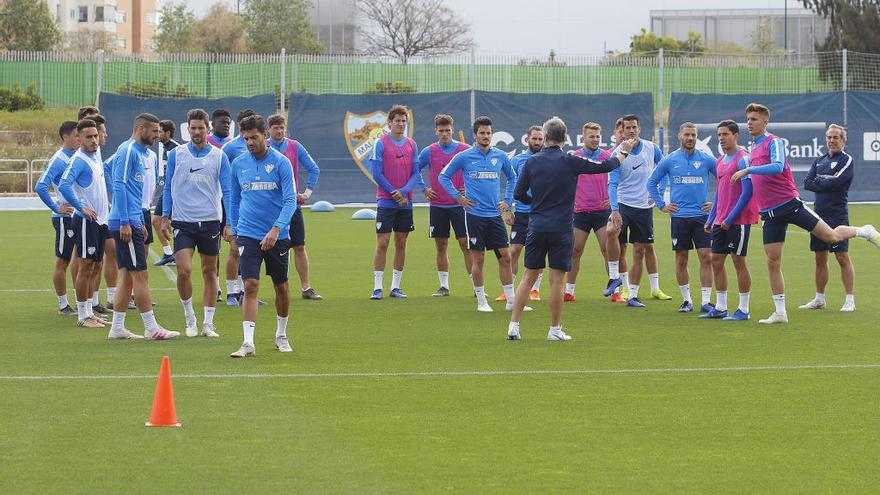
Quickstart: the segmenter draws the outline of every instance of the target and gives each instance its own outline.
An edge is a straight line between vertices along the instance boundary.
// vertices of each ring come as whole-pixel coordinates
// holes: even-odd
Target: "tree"
[[[670,36],[660,37],[654,33],[642,28],[640,32],[631,38],[630,50],[630,55],[643,56],[655,54],[660,48],[664,48],[664,55],[669,57],[694,56],[701,54],[705,51],[701,35],[693,31],[689,31],[687,39],[678,41]]]
[[[816,51],[832,51],[845,49],[855,52],[874,54],[880,52],[880,3],[876,0],[850,1],[844,0],[801,0],[805,7],[828,19],[831,23],[827,39],[816,44]],[[819,75],[822,80],[832,81],[837,88],[841,88],[842,72],[842,61],[840,55],[830,57],[819,57]],[[869,89],[873,90],[880,89],[880,83],[871,71],[850,70],[848,80],[851,88]]]
[[[363,13],[368,23],[360,31],[368,51],[375,54],[393,56],[405,64],[411,58],[417,56],[434,56],[469,50],[473,45],[469,25],[461,19],[441,0],[356,0],[358,11]]]
[[[4,0],[0,9],[0,48],[8,50],[35,51],[48,51],[54,49],[62,40],[61,32],[50,14],[46,3],[38,0]]]
[[[196,44],[199,50],[210,53],[241,53],[246,51],[246,44],[244,27],[241,17],[234,13],[226,4],[218,3],[212,5],[204,17],[196,21],[193,28]]]
[[[770,19],[766,18],[762,18],[754,30],[748,35],[752,43],[752,47],[754,51],[760,54],[771,54],[778,51],[776,47],[776,43]]]
[[[188,10],[184,4],[165,4],[161,10],[158,31],[154,39],[156,49],[160,52],[172,53],[189,52],[196,50],[194,29],[195,17],[192,11]]]
[[[106,53],[112,53],[117,47],[117,40],[115,34],[102,30],[86,28],[66,34],[66,46],[68,50],[86,53],[102,50]]]
[[[244,8],[243,17],[248,49],[253,52],[264,53],[276,52],[284,48],[290,53],[319,53],[324,49],[315,39],[315,33],[310,21],[308,12],[312,4],[307,0],[244,0]]]

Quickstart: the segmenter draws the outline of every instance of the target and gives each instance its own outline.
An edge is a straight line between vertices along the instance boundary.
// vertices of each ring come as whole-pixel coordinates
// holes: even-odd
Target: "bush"
[[[45,103],[41,97],[36,93],[36,84],[32,82],[27,87],[26,91],[22,92],[19,84],[14,84],[10,89],[0,85],[0,110],[12,112],[27,110],[41,110],[45,108]]]
[[[374,86],[366,90],[364,94],[387,94],[410,93],[417,93],[416,88],[405,85],[404,81],[396,81],[392,83],[391,82],[377,81]]]
[[[166,75],[159,81],[151,81],[147,83],[131,82],[122,85],[117,88],[117,93],[125,95],[131,95],[140,98],[158,97],[175,98],[185,98],[197,96],[196,92],[191,90],[184,84],[180,83],[172,87],[169,82]]]

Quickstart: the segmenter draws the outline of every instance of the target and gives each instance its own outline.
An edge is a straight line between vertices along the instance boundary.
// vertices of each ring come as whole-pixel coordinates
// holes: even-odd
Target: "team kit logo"
[[[371,171],[368,169],[369,159],[375,146],[376,140],[380,138],[383,133],[390,131],[387,124],[388,115],[387,111],[378,110],[367,114],[358,114],[346,111],[343,124],[343,131],[348,149],[354,161],[361,171],[374,183]],[[414,130],[412,112],[408,111],[406,128],[404,134],[412,139]]]

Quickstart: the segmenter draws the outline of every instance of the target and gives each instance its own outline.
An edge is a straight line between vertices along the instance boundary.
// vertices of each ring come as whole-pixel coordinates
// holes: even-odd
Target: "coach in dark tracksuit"
[[[557,117],[553,117],[542,125],[545,138],[543,149],[527,160],[517,181],[514,197],[520,202],[531,205],[530,221],[525,246],[525,273],[518,287],[508,331],[508,340],[519,340],[519,319],[533,285],[541,269],[545,268],[545,262],[549,257],[551,323],[548,340],[568,340],[572,338],[563,332],[560,324],[562,309],[564,275],[570,270],[573,244],[573,210],[575,194],[579,175],[607,173],[619,166],[621,162],[615,157],[600,163],[562,152],[561,147],[566,141],[567,130],[563,121]],[[633,145],[633,141],[625,141],[621,146],[621,156],[627,156]]]
[[[814,211],[832,228],[842,225],[849,225],[848,210],[848,193],[854,174],[854,158],[843,150],[846,140],[846,131],[841,127],[833,124],[826,130],[826,142],[829,151],[817,159],[811,167],[804,181],[804,188],[815,193]],[[843,284],[846,292],[846,299],[841,311],[850,312],[855,310],[854,295],[854,268],[848,254],[848,241],[843,241],[838,244],[830,245],[811,235],[810,249],[815,252],[816,267],[815,271],[816,287],[816,295],[814,299],[800,307],[800,309],[825,309],[825,296],[824,291],[829,278],[829,271],[827,263],[829,251],[834,253],[840,267]]]

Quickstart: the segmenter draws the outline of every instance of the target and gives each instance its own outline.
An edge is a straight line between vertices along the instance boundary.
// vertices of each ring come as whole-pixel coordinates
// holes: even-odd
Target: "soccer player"
[[[507,300],[506,308],[509,312],[513,309],[514,289],[507,235],[507,230],[500,214],[510,209],[516,176],[505,153],[497,148],[491,146],[492,124],[490,117],[482,116],[475,119],[473,125],[475,145],[456,155],[440,173],[439,182],[449,195],[465,209],[465,222],[468,239],[468,248],[471,252],[473,285],[477,299],[477,312],[493,312],[485,293],[483,270],[485,250],[497,250],[500,277]],[[451,180],[460,170],[464,179],[465,194],[461,193]],[[503,172],[507,180],[504,199],[500,198],[500,176]]]
[[[305,231],[304,220],[301,205],[310,198],[317,184],[320,173],[320,168],[302,144],[297,141],[287,137],[286,118],[278,113],[269,117],[268,122],[270,139],[266,142],[271,147],[285,156],[291,163],[294,180],[294,188],[297,198],[297,205],[290,222],[289,231],[289,237],[294,254],[294,264],[300,279],[301,287],[301,298],[308,300],[322,300],[322,296],[311,287],[309,277],[309,261],[305,246]],[[298,193],[299,166],[304,167],[308,173],[308,178],[306,187],[302,193]]]
[[[279,152],[267,146],[265,138],[266,126],[262,116],[253,115],[244,119],[240,125],[240,134],[245,140],[248,150],[233,161],[230,176],[230,196],[226,227],[223,234],[228,237],[237,237],[237,244],[241,250],[240,263],[245,292],[243,304],[243,342],[239,350],[229,355],[234,358],[241,358],[255,355],[254,334],[258,307],[257,298],[261,265],[265,261],[267,274],[272,278],[276,296],[275,304],[277,315],[275,346],[281,352],[292,352],[286,332],[290,299],[288,282],[289,248],[289,223],[296,207],[296,195],[291,164],[287,158]]]
[[[389,111],[387,120],[390,132],[384,133],[375,143],[371,158],[372,175],[376,183],[377,213],[376,223],[377,241],[374,259],[374,289],[370,299],[379,300],[383,298],[383,280],[389,242],[393,230],[395,250],[390,298],[407,298],[400,288],[405,261],[407,236],[414,228],[412,209],[412,190],[419,183],[418,150],[415,141],[405,135],[409,111],[404,105],[393,105]]]
[[[528,160],[518,178],[515,193],[516,199],[531,206],[528,233],[525,249],[525,272],[518,288],[509,325],[507,339],[520,340],[519,321],[532,285],[537,278],[539,270],[549,264],[551,325],[546,339],[553,341],[567,341],[572,339],[562,330],[561,321],[563,301],[563,284],[565,273],[571,270],[573,238],[572,228],[574,203],[579,174],[606,174],[621,164],[618,158],[611,158],[601,163],[567,154],[560,149],[566,142],[567,129],[563,121],[555,116],[544,123],[542,131],[544,138],[544,148]],[[624,155],[630,151],[634,141],[626,141],[620,145],[620,153]]]
[[[62,176],[68,167],[71,160],[79,146],[77,130],[77,123],[72,121],[64,121],[59,128],[59,136],[63,144],[52,157],[35,185],[35,191],[43,202],[52,212],[51,221],[55,231],[55,239],[54,243],[56,260],[53,275],[53,283],[58,300],[59,312],[62,316],[72,316],[78,314],[70,307],[67,295],[66,273],[71,261],[74,245],[73,219],[71,215],[74,210],[63,198],[58,188]],[[51,184],[55,189],[56,201],[48,191]]]
[[[804,188],[815,193],[814,211],[832,228],[842,225],[848,225],[848,191],[854,176],[854,165],[852,156],[843,150],[846,143],[846,130],[837,124],[830,124],[825,134],[828,151],[814,162],[804,181]],[[814,299],[798,308],[803,309],[824,309],[826,304],[824,291],[829,278],[828,263],[828,252],[834,253],[841,270],[841,275],[845,293],[845,302],[839,311],[846,312],[855,311],[854,292],[855,273],[853,265],[848,255],[848,240],[832,245],[823,241],[811,234],[810,249],[815,252],[815,270],[816,294]]]
[[[419,169],[429,168],[429,183],[427,187],[422,184],[424,193],[429,202],[429,237],[434,238],[436,250],[436,263],[439,281],[439,288],[432,296],[437,297],[449,296],[449,262],[447,253],[451,228],[463,254],[467,273],[470,279],[471,257],[467,244],[464,210],[446,191],[439,182],[439,175],[441,171],[455,155],[469,148],[467,144],[453,140],[454,122],[450,115],[439,114],[434,117],[435,131],[438,141],[423,149],[419,156]],[[460,191],[464,189],[464,180],[460,172],[452,177],[453,186]]]
[[[148,149],[148,157],[145,165],[142,198],[141,202],[143,218],[143,225],[147,232],[144,243],[145,251],[145,257],[148,257],[150,252],[149,247],[154,241],[154,236],[152,222],[152,199],[154,196],[157,188],[158,168],[158,156],[152,149]]]
[[[751,225],[756,224],[758,217],[757,205],[754,199],[751,181],[747,176],[737,183],[731,183],[730,178],[736,171],[744,169],[748,166],[748,154],[738,146],[739,126],[733,120],[725,120],[718,124],[717,134],[723,153],[716,161],[716,171],[717,177],[716,194],[704,230],[712,236],[712,257],[713,273],[716,290],[716,303],[714,308],[699,318],[722,318],[727,321],[742,321],[750,319],[749,309],[751,277],[746,259]],[[728,254],[730,254],[736,271],[739,293],[739,304],[737,310],[728,317],[727,291],[728,281],[725,263]]]
[[[75,210],[73,221],[74,240],[78,248],[77,253],[81,260],[75,283],[77,302],[77,326],[89,328],[103,328],[107,322],[94,314],[92,307],[93,286],[95,279],[100,277],[100,262],[103,258],[104,232],[107,228],[109,210],[108,199],[102,165],[97,159],[95,154],[98,148],[98,133],[97,124],[92,119],[83,119],[76,125],[81,146],[72,159],[59,184],[59,190],[64,198]]]
[[[513,209],[504,213],[505,222],[511,226],[510,239],[511,270],[515,281],[518,271],[519,259],[525,245],[528,231],[530,206],[514,198]],[[544,141],[542,126],[534,125],[527,130],[527,139],[528,149],[510,159],[511,166],[518,178],[524,165],[529,158],[542,149]],[[543,275],[543,270],[538,275],[530,292],[530,301],[540,301],[540,287]],[[507,301],[506,295],[502,293],[495,301]]]
[[[103,274],[106,287],[107,309],[100,305],[98,301],[98,292],[100,285],[100,280],[97,276],[94,282],[93,309],[97,313],[112,315],[113,302],[115,298],[118,272],[115,254],[115,243],[109,230],[105,230],[104,251],[103,260],[99,263],[103,268]],[[101,115],[95,114],[88,117],[96,122],[98,130],[98,140],[99,146],[95,156],[100,159],[102,155],[101,151],[106,144],[107,133],[105,118]],[[102,162],[109,204],[111,200],[112,184],[112,165],[115,155],[111,154],[111,156]],[[134,309],[130,305],[128,309]]]
[[[766,131],[771,113],[766,106],[752,102],[746,108],[748,128],[753,140],[750,156],[750,166],[731,175],[731,181],[735,182],[749,175],[752,182],[760,213],[763,220],[763,240],[775,310],[768,318],[758,321],[764,324],[787,323],[784,280],[781,267],[786,228],[790,224],[794,224],[810,232],[820,240],[831,245],[835,245],[854,237],[863,237],[880,249],[880,234],[871,224],[860,227],[840,225],[833,229],[805,204],[799,197],[785,153],[784,145],[781,139]]]
[[[220,252],[221,218],[221,199],[228,203],[230,197],[229,182],[230,165],[227,157],[221,150],[207,144],[209,117],[203,109],[193,109],[188,112],[187,119],[190,141],[184,146],[175,147],[169,152],[163,196],[163,210],[160,230],[174,232],[175,258],[178,276],[177,286],[185,318],[185,333],[187,337],[219,337],[214,324],[214,316],[216,308],[217,279],[217,258]],[[193,305],[192,273],[193,255],[197,248],[200,254],[203,280],[203,325],[200,333]]]
[[[175,123],[170,120],[160,120],[160,126],[159,149],[159,158],[157,186],[152,202],[156,205],[153,217],[153,226],[163,247],[163,257],[154,263],[154,266],[175,265],[175,258],[170,241],[170,233],[162,228],[163,206],[163,196],[166,180],[166,174],[168,155],[169,152],[180,144],[174,138],[176,127]]]
[[[574,202],[573,241],[571,268],[567,275],[563,300],[567,302],[575,301],[576,280],[580,269],[580,260],[590,233],[594,231],[607,271],[606,228],[611,211],[608,190],[608,173],[579,175]],[[585,123],[582,130],[583,148],[576,150],[573,154],[582,158],[597,162],[606,161],[612,152],[598,148],[601,142],[601,126],[593,122]],[[615,142],[622,143],[622,137]]]
[[[144,325],[144,338],[152,340],[174,339],[180,332],[166,330],[157,323],[152,307],[151,293],[147,282],[144,240],[146,235],[146,230],[143,224],[142,202],[145,167],[148,162],[148,148],[159,136],[159,119],[150,113],[141,113],[134,119],[132,137],[122,143],[116,152],[113,164],[113,198],[109,221],[109,226],[115,242],[117,265],[119,269],[119,279],[118,288],[113,306],[114,310],[109,339],[131,339],[137,337],[124,328],[125,313],[130,293],[134,292],[135,301]]]
[[[224,108],[220,108],[213,111],[211,117],[211,132],[207,139],[208,143],[214,147],[221,148],[230,140],[229,134],[232,121],[230,111]]]
[[[676,275],[683,301],[678,311],[684,313],[693,311],[694,307],[690,293],[688,266],[689,250],[696,249],[698,255],[701,290],[701,313],[708,313],[715,307],[711,304],[712,280],[711,249],[711,236],[704,229],[712,204],[708,201],[709,175],[715,175],[716,164],[714,157],[695,149],[697,138],[697,128],[691,121],[681,124],[679,132],[680,148],[663,158],[649,177],[647,187],[655,206],[671,216],[671,228],[672,248],[675,253]],[[662,179],[667,179],[670,185],[670,203],[665,202],[658,185]]]

